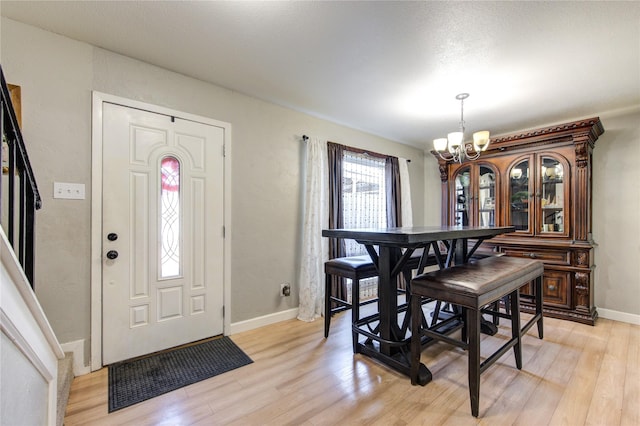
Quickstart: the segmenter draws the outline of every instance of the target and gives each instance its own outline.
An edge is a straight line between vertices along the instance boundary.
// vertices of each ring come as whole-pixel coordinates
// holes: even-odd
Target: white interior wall
[[[43,209],[37,213],[36,276],[36,291],[60,343],[85,341],[87,354],[90,334],[90,303],[91,133],[91,94],[93,90],[228,122],[232,125],[231,259],[231,322],[239,322],[295,308],[298,304],[297,272],[299,263],[302,195],[301,172],[304,144],[300,141],[303,134],[413,160],[409,166],[412,189],[414,223],[420,225],[424,216],[424,157],[421,150],[368,134],[242,95],[238,93],[20,23],[2,17],[0,59],[8,82],[22,86],[23,131],[43,201]],[[52,199],[53,181],[85,183],[87,197],[84,201]],[[292,297],[284,298],[278,296],[281,282],[292,282]]]
[[[602,113],[600,117],[606,132],[596,142],[593,158],[593,197],[592,201],[593,223],[593,238],[597,245],[595,249],[595,304],[599,309],[601,316],[640,324],[640,222],[637,215],[640,210],[640,107],[631,110]]]

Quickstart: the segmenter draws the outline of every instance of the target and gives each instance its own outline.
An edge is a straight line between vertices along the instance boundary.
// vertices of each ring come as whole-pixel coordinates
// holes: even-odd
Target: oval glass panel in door
[[[455,210],[454,225],[461,225],[465,226],[469,225],[469,204],[471,200],[470,187],[470,167],[465,167],[460,170],[455,179]]]
[[[496,202],[495,179],[495,173],[491,168],[484,166],[480,166],[480,171],[478,191],[478,198],[479,226],[495,226],[495,210]]]
[[[510,215],[511,225],[515,227],[516,231],[521,230],[527,231],[529,228],[529,210],[530,206],[529,177],[529,160],[524,160],[517,164],[510,170],[509,177],[509,185]]]
[[[547,157],[542,157],[541,174],[541,200],[540,200],[542,232],[564,232],[564,172],[562,164],[553,158]]]
[[[180,213],[180,164],[179,160],[172,156],[162,158],[161,165],[160,222],[160,278],[167,278],[175,277],[180,275],[181,228]]]

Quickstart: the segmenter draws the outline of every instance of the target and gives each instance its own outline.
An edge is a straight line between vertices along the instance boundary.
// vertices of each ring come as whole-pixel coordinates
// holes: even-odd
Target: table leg
[[[390,356],[396,349],[383,341],[394,341],[404,337],[399,335],[399,328],[397,322],[397,312],[398,308],[396,287],[395,282],[395,277],[392,276],[392,272],[400,257],[400,252],[399,248],[381,246],[379,249],[378,267],[379,277],[378,294],[379,300],[379,312],[380,318],[379,323],[380,337],[382,338],[380,346],[380,352],[385,355]]]
[[[373,247],[366,245],[367,250],[378,269],[379,284],[378,288],[379,310],[378,314],[372,317],[362,319],[363,323],[353,324],[353,331],[360,335],[366,336],[367,340],[364,344],[357,342],[356,347],[356,352],[378,360],[390,367],[408,376],[410,375],[410,342],[405,336],[398,323],[398,307],[396,279],[398,274],[403,268],[399,265],[403,260],[400,248],[380,246],[378,254]],[[422,385],[431,381],[431,373],[425,365],[420,364],[417,368],[417,382]],[[367,324],[368,329],[360,328],[376,318],[379,324],[372,330]],[[379,343],[377,348],[374,342]]]

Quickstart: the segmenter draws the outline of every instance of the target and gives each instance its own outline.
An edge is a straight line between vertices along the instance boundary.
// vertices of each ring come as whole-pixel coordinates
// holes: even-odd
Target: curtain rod
[[[302,135],[302,139],[305,143],[309,138],[307,135]],[[409,159],[405,160],[409,163],[411,162],[411,159]]]

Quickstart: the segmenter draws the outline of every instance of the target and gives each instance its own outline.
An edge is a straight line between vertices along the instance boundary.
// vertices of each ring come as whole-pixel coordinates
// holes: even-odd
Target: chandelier
[[[460,100],[461,108],[461,116],[459,126],[459,131],[448,133],[447,138],[439,138],[434,140],[434,146],[435,150],[442,159],[446,161],[452,161],[462,163],[465,159],[474,160],[479,158],[481,152],[486,150],[489,146],[489,142],[490,131],[478,131],[473,134],[473,143],[464,143],[464,129],[463,108],[464,100],[469,97],[469,93],[461,93],[456,96],[456,100]]]

